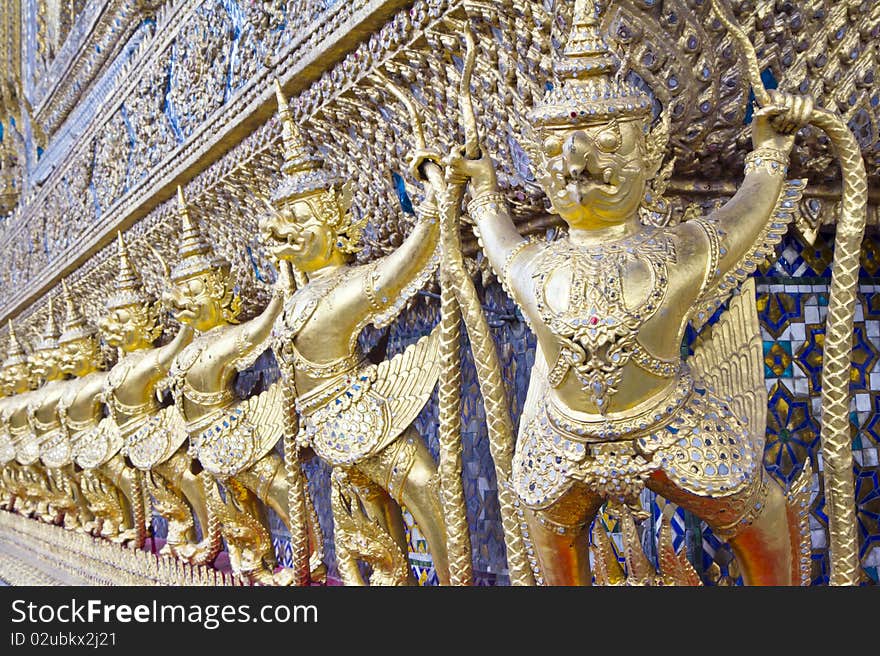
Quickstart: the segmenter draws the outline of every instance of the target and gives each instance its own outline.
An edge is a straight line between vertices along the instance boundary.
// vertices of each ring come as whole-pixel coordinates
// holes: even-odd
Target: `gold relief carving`
[[[674,119],[671,140],[682,163],[691,159],[690,151],[699,152],[700,161],[694,160],[694,171],[713,166],[723,157],[724,171],[737,169],[744,153],[743,149],[719,152],[697,140],[689,147],[686,128],[733,123],[734,128],[718,130],[701,129],[700,135],[714,134],[723,144],[744,143],[741,124],[742,103],[733,102],[746,94],[739,57],[725,30],[704,26],[711,21],[706,8],[695,10],[684,3],[672,3],[673,13],[657,5],[650,9],[627,2],[615,3],[605,18],[614,40],[638,52],[625,61],[655,88],[675,86],[677,98],[687,111]],[[476,14],[485,14],[486,23],[476,26],[484,37],[485,63],[478,63],[476,77],[481,85],[506,89],[504,95],[482,94],[478,102],[478,113],[492,131],[509,136],[493,140],[492,147],[505,168],[512,161],[507,178],[525,197],[513,194],[514,216],[533,214],[543,204],[533,185],[521,174],[523,157],[517,143],[521,115],[547,76],[548,30],[525,28],[528,20],[541,27],[553,24],[552,10],[531,3],[515,10],[478,8]],[[369,47],[360,48],[302,95],[305,112],[318,114],[318,135],[324,139],[323,122],[328,121],[327,143],[331,146],[353,126],[357,132],[362,102],[353,106],[348,98],[337,98],[333,87],[350,88],[350,93],[362,99],[371,94],[362,82],[353,87],[341,81],[358,78],[368,68],[392,53],[399,43],[420,30],[430,17],[425,6],[417,2],[411,14],[395,17],[370,40]],[[787,88],[793,89],[801,82],[800,71],[807,70],[797,52],[790,52],[804,30],[814,34],[816,43],[827,37],[840,55],[844,52],[834,31],[823,21],[786,10],[782,26],[753,20],[754,15],[766,16],[768,11],[764,6],[741,16],[744,24],[757,26],[754,38],[762,40],[765,30],[771,37],[766,48],[760,47],[763,67],[770,63],[773,71],[783,71],[792,81]],[[446,90],[456,83],[456,71],[432,60],[429,52],[443,50],[440,41],[443,30],[425,32],[428,48],[419,46],[394,60],[424,102],[439,107],[447,103]],[[378,239],[389,243],[381,249],[386,253],[407,227],[406,219],[402,221],[385,175],[370,172],[371,178],[364,178],[363,192],[357,190],[355,205],[374,218]],[[363,138],[331,152],[334,162],[344,162],[340,170],[367,172],[350,154],[363,152],[363,144],[372,144],[375,127],[384,128],[386,121],[371,121],[362,132]],[[862,44],[852,64],[840,62],[841,95],[852,96],[846,89],[856,88],[862,98],[865,87],[864,79],[852,71],[864,72],[870,61]],[[877,19],[873,10],[864,15],[861,8],[854,9],[856,18],[846,18],[836,9],[832,12],[822,6],[837,27],[842,21],[857,20],[860,29],[847,31],[847,36],[858,32],[860,45]],[[368,171],[400,170],[399,160],[392,151],[400,147],[380,148],[368,155],[375,164]],[[429,137],[446,137],[456,129],[454,122],[442,116],[437,129],[428,126]],[[562,26],[554,29],[562,36],[570,5],[560,4]],[[708,113],[703,113],[703,90],[693,98],[691,88],[707,89]],[[702,69],[696,65],[708,60],[711,81],[702,81]],[[346,14],[335,6],[328,20],[336,21]],[[658,29],[661,24],[678,38],[666,40]],[[521,43],[520,48],[503,48],[495,45],[500,37],[502,43]],[[723,114],[735,105],[738,116],[723,120]],[[176,14],[169,19],[169,27],[188,16]],[[376,143],[393,144],[380,130]],[[686,81],[696,73],[700,79],[695,87]],[[333,123],[345,120],[346,130],[338,130]],[[416,74],[416,70],[431,70],[432,77]],[[389,106],[391,124],[397,111]],[[372,245],[360,257],[371,257]],[[692,36],[697,39],[696,51],[690,44]],[[376,194],[374,189],[386,189],[390,193]],[[159,140],[165,127],[155,130]],[[385,152],[392,155],[387,168]],[[151,112],[158,103],[143,108]],[[658,71],[651,74],[647,62]],[[378,214],[371,206],[380,203]],[[795,31],[794,23],[805,26]],[[286,61],[279,65],[286,71]],[[299,47],[307,48],[309,41]]]
[[[166,57],[171,54],[166,51],[163,56],[152,62],[149,68],[125,102],[128,117],[134,136],[134,143],[132,157],[128,175],[128,186],[132,186],[174,146],[174,137],[167,117],[164,112],[164,91],[167,85],[169,63]]]
[[[126,180],[129,150],[129,136],[120,111],[107,123],[101,136],[96,142],[94,158],[94,164],[93,179],[95,186],[98,203],[102,211],[106,211],[122,193]],[[83,190],[71,190],[74,195],[77,191],[88,193]]]
[[[270,120],[193,180],[189,187],[198,201],[180,236],[168,202],[154,209],[129,231],[136,249],[183,256],[166,275],[153,263],[144,268],[146,286],[163,293],[185,331],[200,333],[191,345],[184,336],[174,346],[175,417],[186,419],[192,453],[221,485],[202,475],[198,495],[183,492],[189,459],[169,446],[150,481],[158,502],[174,521],[169,553],[190,560],[196,505],[230,543],[236,570],[264,583],[303,582],[297,569],[318,537],[306,536],[307,508],[297,446],[309,446],[332,464],[382,484],[367,495],[382,508],[363,514],[352,488],[337,487],[334,498],[346,571],[357,558],[376,563],[375,583],[403,583],[405,563],[393,522],[374,521],[405,501],[427,536],[442,581],[454,542],[448,524],[458,475],[455,426],[443,439],[441,494],[430,456],[409,424],[428,396],[443,360],[445,388],[455,387],[454,326],[463,318],[474,346],[498,476],[512,579],[529,583],[521,543],[539,554],[529,560],[537,582],[585,582],[586,524],[604,498],[631,505],[646,485],[699,514],[733,542],[748,582],[802,581],[806,530],[803,479],[786,495],[759,467],[762,386],[750,287],[737,297],[687,365],[681,363],[676,339],[664,343],[655,319],[688,307],[707,314],[757,267],[793,218],[808,233],[822,214],[802,201],[803,182],[783,186],[794,134],[809,118],[830,135],[844,161],[838,254],[846,265],[834,277],[827,349],[831,365],[846,372],[847,293],[853,289],[866,192],[859,145],[839,117],[814,108],[811,98],[758,90],[759,66],[767,64],[792,88],[784,45],[774,45],[765,2],[753,12],[757,59],[733,23],[714,24],[708,8],[672,0],[655,9],[622,0],[599,15],[593,2],[535,3],[472,8],[480,58],[456,61],[459,35],[467,32],[459,14],[440,17],[459,3],[414,3],[325,73],[288,107],[279,92],[281,124]],[[163,101],[170,74],[170,107],[187,139],[180,159],[220,145],[203,125],[229,117],[215,92],[225,86],[225,59],[189,47],[201,35],[220,53],[231,20],[220,3],[199,4],[157,52],[125,110],[136,137],[128,181],[134,192],[108,220],[129,220],[148,200],[139,193],[196,171],[165,157],[177,144]],[[43,448],[44,464],[4,470],[5,503],[66,526],[121,533],[108,471],[90,472],[81,482],[63,461],[51,411],[57,389],[48,334],[33,363],[44,385],[28,398],[33,430],[17,447]],[[475,265],[461,256],[459,241],[460,184],[470,177],[475,241],[538,336],[539,348],[515,459],[492,340],[470,281]],[[89,144],[61,167],[69,188],[46,186],[6,235],[19,251],[0,261],[11,294],[50,277],[58,256],[78,253],[66,243],[71,225],[84,228],[92,221]],[[366,324],[385,326],[431,278],[440,259],[445,335],[429,337],[379,365],[367,365],[354,344]],[[846,384],[832,377],[827,386],[826,474],[833,489],[834,582],[852,582],[853,527],[848,521],[847,430],[834,428],[845,418]],[[693,581],[693,574],[661,535],[661,570],[647,567],[624,507],[627,572],[605,565],[599,581],[643,584]],[[860,91],[835,101],[852,126],[865,106],[864,64],[847,65],[840,56],[860,49],[863,29],[846,31],[832,51],[838,54],[823,85]],[[125,184],[121,113],[97,139],[94,183],[103,211]],[[229,380],[266,350],[272,329],[283,381],[252,399],[236,399]],[[91,320],[113,285],[108,248],[101,250],[72,276]],[[285,516],[300,558],[293,571],[274,573],[264,505]],[[408,160],[419,139],[401,128],[422,112],[421,140],[448,145],[464,133],[469,160],[453,152],[444,171],[436,155]],[[117,381],[127,380],[129,368],[152,365],[155,318],[149,301],[138,299],[141,356],[123,358]],[[732,182],[704,191],[693,173],[726,171],[742,163],[759,207],[745,208]],[[108,401],[112,413],[152,421],[158,418],[155,380],[138,399]],[[764,106],[749,126],[756,150],[747,156],[742,116],[750,83]],[[774,522],[789,528],[785,547],[761,562],[749,545],[771,543]],[[828,182],[830,158],[807,161],[800,144],[799,169]],[[570,227],[551,243],[521,239],[563,220]],[[22,313],[22,329],[32,328],[47,308],[37,302]],[[98,527],[79,503],[79,484],[98,512]],[[459,86],[464,104],[462,126],[449,109]],[[605,44],[624,51],[620,77]],[[832,26],[865,11],[831,11]],[[306,125],[328,168],[297,130]],[[404,178],[407,170],[429,181],[421,189]],[[227,263],[214,259],[199,224]],[[283,437],[286,463],[270,447]],[[485,156],[478,159],[477,130],[485,136]],[[468,581],[464,563],[450,580]],[[261,283],[280,271],[272,292]],[[814,149],[812,129],[799,142]]]
[[[184,140],[192,134],[193,129],[224,102],[225,89],[229,66],[229,35],[234,27],[222,2],[213,0],[204,2],[193,12],[190,19],[179,33],[171,50],[170,87],[167,97],[171,111],[176,117]]]

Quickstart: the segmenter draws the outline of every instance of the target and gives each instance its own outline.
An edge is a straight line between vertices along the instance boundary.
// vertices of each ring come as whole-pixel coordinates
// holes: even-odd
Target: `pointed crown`
[[[27,362],[27,355],[19,342],[11,320],[8,321],[9,336],[9,343],[7,351],[7,356],[3,363],[3,368],[23,364]]]
[[[43,333],[34,348],[34,352],[57,349],[59,333],[55,320],[54,311],[54,302],[51,296],[48,302],[48,319]]]
[[[294,119],[287,100],[284,95],[279,81],[275,79],[274,84],[278,108],[278,114],[282,124],[282,130],[284,161],[282,169],[284,176],[280,184],[274,191],[271,198],[273,202],[292,200],[334,187],[339,182],[324,169],[322,160],[306,142]]]
[[[58,344],[64,344],[75,340],[93,336],[96,332],[95,328],[86,323],[85,319],[79,309],[74,303],[67,284],[66,280],[62,280],[62,288],[65,305],[65,317],[63,325],[63,330],[58,340]]]
[[[204,237],[196,221],[191,218],[183,193],[182,189],[179,185],[177,189],[178,205],[178,215],[181,220],[182,228],[179,245],[180,260],[172,269],[170,275],[172,283],[188,279],[200,274],[220,268],[229,270],[230,266],[227,261],[214,255],[212,247]]]
[[[119,265],[114,294],[108,300],[105,305],[106,309],[111,311],[122,307],[148,305],[153,299],[148,296],[143,289],[142,283],[131,263],[127,246],[121,232],[117,232],[117,238]]]
[[[651,115],[652,100],[646,93],[628,81],[619,78],[616,63],[608,48],[606,37],[601,28],[594,0],[575,0],[570,33],[562,56],[554,61],[555,85],[545,93],[543,100],[529,112],[530,121],[536,126],[544,127],[585,125],[604,122],[610,119]]]

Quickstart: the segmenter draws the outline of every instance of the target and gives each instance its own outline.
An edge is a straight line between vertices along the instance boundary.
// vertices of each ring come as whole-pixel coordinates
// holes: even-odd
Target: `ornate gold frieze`
[[[57,526],[48,525],[6,512],[0,512],[0,579],[18,585],[219,585],[241,586],[249,584],[237,576],[206,566],[191,566],[171,557],[140,550],[135,550],[81,533],[74,533]]]
[[[0,230],[0,241],[13,258],[14,265],[0,274],[0,279],[20,288],[16,299],[3,303],[2,314],[14,314],[35,291],[50,284],[49,263],[64,262],[66,267],[77,266],[113,235],[105,230],[106,226],[126,227],[173,190],[173,180],[189,179],[250,130],[254,121],[271,113],[266,81],[271,71],[264,66],[236,89],[229,90],[230,98],[184,141],[163,110],[163,94],[169,74],[173,83],[175,44],[185,26],[206,5],[218,11],[217,2],[189,3],[177,12],[168,11],[165,25],[158,25],[154,38],[141,44],[139,52],[131,59],[130,74],[105,104],[105,108],[22,211],[12,216]],[[398,0],[363,0],[353,3],[339,3],[319,14],[314,6],[290,27],[302,26],[298,21],[313,18],[313,22],[281,52],[271,73],[300,86],[322,70],[315,67],[315,60],[323,55],[330,62],[364,38],[353,26],[371,27],[402,3]],[[102,207],[90,193],[71,193],[67,186],[90,180],[95,163],[95,142],[106,137],[106,123],[121,112],[134,142],[130,156],[107,165],[125,168],[125,194]],[[65,218],[63,233],[53,239],[51,233],[63,214]],[[190,111],[204,101],[204,96],[190,99]],[[68,212],[69,206],[79,206],[80,211]],[[204,57],[204,51],[196,51],[192,57]]]

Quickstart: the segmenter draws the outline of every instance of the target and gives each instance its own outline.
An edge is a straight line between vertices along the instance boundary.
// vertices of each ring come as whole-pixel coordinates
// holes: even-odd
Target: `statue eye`
[[[618,130],[611,128],[601,131],[596,140],[596,144],[601,151],[609,153],[618,149],[621,143],[621,139]]]

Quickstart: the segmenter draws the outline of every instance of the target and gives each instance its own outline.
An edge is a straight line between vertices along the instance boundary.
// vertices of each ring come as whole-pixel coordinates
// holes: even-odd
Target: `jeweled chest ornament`
[[[564,344],[547,377],[553,387],[560,386],[569,372],[573,372],[583,389],[602,413],[607,410],[610,397],[616,393],[623,368],[632,362],[655,376],[670,377],[677,371],[678,360],[662,360],[652,356],[638,341],[639,331],[655,314],[662,305],[668,284],[668,264],[675,264],[675,250],[671,238],[656,229],[647,229],[635,236],[613,243],[592,247],[574,244],[568,240],[557,241],[544,250],[533,262],[537,270],[535,286],[536,304],[542,320]],[[624,296],[624,277],[633,274],[633,265],[639,265],[649,279],[644,297],[631,307]],[[546,297],[550,281],[561,274],[568,285],[568,301],[565,309],[554,309],[555,303]]]

